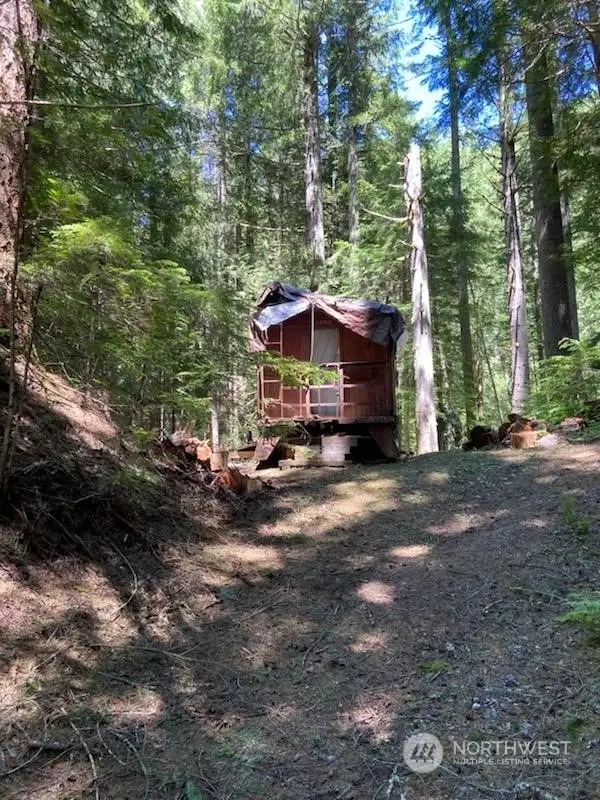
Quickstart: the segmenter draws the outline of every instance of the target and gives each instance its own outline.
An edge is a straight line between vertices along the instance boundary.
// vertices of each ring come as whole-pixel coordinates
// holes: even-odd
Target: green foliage
[[[540,364],[537,384],[530,399],[529,414],[551,422],[558,422],[566,417],[583,413],[587,402],[600,397],[600,343],[597,336],[586,340],[564,340],[562,344],[563,355],[547,359]]]
[[[591,443],[600,441],[600,420],[596,420],[591,422],[588,426],[580,430],[567,434],[568,441],[572,443]]]
[[[420,663],[419,668],[424,674],[431,675],[436,675],[440,673],[446,673],[451,672],[451,665],[446,661],[442,659],[429,662]]]
[[[571,610],[559,617],[559,621],[564,622],[573,622],[582,626],[590,635],[591,640],[595,643],[600,643],[600,592],[592,592],[590,593],[579,593],[571,595],[568,600]]]
[[[566,496],[563,502],[562,511],[563,518],[568,527],[575,533],[579,535],[585,536],[589,534],[591,529],[591,520],[586,517],[579,514],[577,510],[577,502],[575,498],[571,496]]]
[[[186,783],[186,800],[205,800],[205,794],[198,789],[194,783],[189,779]]]
[[[325,369],[313,363],[299,360],[292,357],[283,357],[277,353],[269,351],[265,351],[259,354],[258,362],[275,371],[281,379],[283,386],[300,387],[324,385],[336,382],[338,374],[334,371]]]
[[[422,140],[426,239],[430,273],[438,409],[444,418],[465,405],[456,291],[456,266],[467,263],[470,277],[471,322],[482,418],[495,423],[509,411],[510,355],[506,305],[506,278],[496,122],[498,40],[519,22],[534,32],[552,30],[554,16],[572,37],[571,51],[562,54],[562,121],[556,137],[561,183],[570,191],[581,326],[588,337],[593,333],[599,299],[597,269],[600,220],[595,188],[600,172],[596,141],[600,103],[591,90],[589,64],[581,49],[581,33],[559,1],[535,11],[524,3],[484,2],[472,8],[429,0],[414,0],[413,9],[435,26],[450,9],[460,94],[464,237],[457,241],[451,226],[455,203],[446,112],[420,125],[397,80],[414,56],[394,30],[398,8],[386,0],[330,0],[302,5],[286,0],[273,4],[208,0],[200,4],[165,0],[91,0],[86,5],[60,0],[38,8],[50,45],[42,48],[37,72],[39,97],[60,103],[37,111],[32,134],[25,249],[28,278],[43,285],[36,349],[40,358],[78,383],[104,393],[123,424],[145,442],[175,422],[207,430],[211,405],[218,410],[223,441],[234,441],[256,422],[256,359],[247,353],[246,323],[263,283],[277,279],[304,285],[315,276],[320,290],[393,302],[410,318],[411,294],[401,161],[415,135]],[[530,409],[550,421],[580,410],[585,401],[599,396],[596,344],[568,345],[565,356],[539,366],[535,345],[539,339],[529,166],[525,126],[517,139],[533,373],[537,382]],[[320,132],[327,260],[317,271],[307,247],[304,175],[303,40],[309,24],[319,35]],[[414,387],[411,345],[399,357],[398,407],[403,445],[410,450],[414,435]],[[286,359],[269,364],[292,387],[331,381],[317,366]],[[350,152],[356,142],[360,243],[349,242]],[[430,83],[448,92],[445,53],[427,59]],[[515,102],[522,103],[520,87],[515,85]],[[510,59],[520,55],[511,43]]]
[[[586,719],[577,716],[567,718],[565,725],[565,729],[570,741],[576,741],[581,739],[582,732],[587,726]]]
[[[218,300],[213,293],[194,284],[186,270],[171,261],[149,261],[119,219],[96,218],[57,227],[40,245],[25,269],[30,279],[44,285],[40,309],[40,352],[45,361],[61,364],[75,384],[107,390],[123,422],[140,427],[145,423],[158,423],[162,407],[196,425],[204,424],[208,416],[210,388],[218,367],[213,353],[208,352],[199,332],[214,325]]]
[[[142,466],[130,465],[121,469],[115,476],[115,484],[129,491],[140,495],[144,495],[160,487],[162,480],[158,474],[153,472]]]

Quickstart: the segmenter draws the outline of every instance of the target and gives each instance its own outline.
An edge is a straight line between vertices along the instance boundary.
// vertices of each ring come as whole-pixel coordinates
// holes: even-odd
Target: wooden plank
[[[254,456],[259,462],[267,460],[278,444],[280,440],[280,436],[275,436],[273,437],[262,437],[257,440]]]

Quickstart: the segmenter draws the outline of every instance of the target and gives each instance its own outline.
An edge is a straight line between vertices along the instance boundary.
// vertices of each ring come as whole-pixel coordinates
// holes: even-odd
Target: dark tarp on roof
[[[271,282],[263,290],[257,304],[258,310],[251,319],[251,336],[254,349],[265,350],[266,331],[269,327],[286,321],[306,311],[312,306],[320,310],[354,332],[378,344],[389,346],[394,350],[398,340],[405,330],[405,319],[395,307],[374,301],[351,299],[316,293],[287,284],[278,282]]]

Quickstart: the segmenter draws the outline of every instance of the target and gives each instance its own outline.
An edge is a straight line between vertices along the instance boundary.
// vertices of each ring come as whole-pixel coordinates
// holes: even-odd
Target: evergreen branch
[[[399,223],[403,224],[408,222],[408,217],[395,217],[377,212],[363,207],[360,209],[365,213],[375,217],[384,219],[392,222]]]
[[[24,105],[31,106],[43,106],[91,110],[137,108],[144,107],[157,106],[159,102],[144,102],[109,104],[98,104],[72,103],[59,101],[39,100],[27,99],[29,100],[4,100],[0,101],[0,106],[20,106]]]

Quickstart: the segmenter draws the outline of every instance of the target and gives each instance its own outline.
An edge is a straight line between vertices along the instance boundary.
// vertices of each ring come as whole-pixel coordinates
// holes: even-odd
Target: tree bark
[[[591,44],[594,64],[594,70],[597,89],[600,95],[600,15],[597,0],[588,0],[587,4],[589,27],[589,31],[588,35]]]
[[[573,334],[568,285],[568,272],[564,251],[564,238],[557,162],[553,152],[554,122],[552,106],[553,93],[548,71],[549,67],[545,44],[531,40],[526,34],[525,48],[526,68],[526,100],[529,124],[529,134],[538,261],[544,354],[548,357],[560,354],[559,342],[564,338],[570,338]]]
[[[575,271],[575,258],[573,246],[569,194],[567,187],[561,178],[561,163],[557,161],[560,192],[560,200],[564,245],[563,251],[567,274],[569,302],[569,311],[571,322],[573,339],[579,339],[579,329]],[[559,85],[557,83],[556,90],[553,94],[553,112],[557,138],[566,138],[564,122],[564,107]],[[560,57],[557,46],[555,46],[553,62],[553,67],[557,72],[560,68]]]
[[[416,399],[417,452],[420,454],[438,451],[438,435],[435,408],[435,394],[432,331],[427,259],[425,247],[423,214],[421,205],[422,185],[420,154],[419,146],[413,142],[405,162],[405,196],[411,236],[412,316]]]
[[[363,282],[359,266],[358,251],[360,242],[358,185],[359,169],[357,145],[357,128],[351,122],[349,132],[347,171],[348,189],[348,239],[350,246],[350,253],[351,261],[350,265],[353,291],[360,295],[363,290]]]
[[[0,101],[12,101],[14,105],[0,106],[0,327],[9,329],[9,389],[4,428],[0,450],[0,493],[5,496],[19,433],[19,411],[22,406],[27,380],[27,366],[20,389],[16,373],[17,338],[26,339],[34,330],[19,296],[18,281],[20,248],[23,236],[23,214],[25,202],[28,149],[28,130],[31,120],[31,108],[27,101],[32,98],[34,86],[34,72],[39,36],[38,21],[31,0],[6,0],[0,7]],[[32,338],[25,349],[27,365],[31,356]]]
[[[359,168],[357,142],[357,126],[351,123],[349,133],[348,164],[347,162],[348,180],[348,239],[350,244],[358,247],[360,240],[359,215],[359,201],[358,190]]]
[[[575,272],[575,258],[573,246],[569,194],[563,185],[561,188],[560,200],[563,229],[563,235],[565,243],[564,252],[566,262],[568,287],[569,305],[573,339],[579,339],[579,324]]]
[[[303,71],[304,94],[303,98],[305,130],[305,199],[307,215],[307,231],[308,245],[313,255],[313,272],[312,281],[316,282],[319,271],[325,260],[325,245],[321,164],[320,134],[318,98],[318,64],[319,34],[317,25],[309,22],[307,31],[305,35],[303,53],[304,58]]]
[[[464,212],[464,198],[462,190],[459,133],[459,106],[460,102],[456,61],[456,45],[449,8],[444,15],[443,24],[446,45],[451,131],[451,172],[453,203],[452,224],[452,235],[456,260],[456,278],[461,344],[464,397],[467,428],[471,428],[475,423],[476,415],[473,344],[472,340],[468,283],[468,264],[465,254],[466,242]]]
[[[217,248],[222,256],[230,247],[229,225],[226,219],[228,199],[227,156],[227,140],[225,116],[223,110],[219,109],[219,123],[217,132],[216,151],[216,182],[215,187],[216,199],[219,212],[217,227]]]
[[[515,135],[511,90],[511,80],[504,56],[500,58],[500,75],[499,98],[503,201],[508,292],[509,327],[511,350],[511,411],[516,414],[523,414],[529,391],[529,342],[526,309],[526,298],[523,265],[523,251],[521,229],[519,189],[516,171]]]
[[[211,434],[211,443],[213,451],[219,450],[220,442],[220,436],[219,415],[216,398],[212,399],[210,412]]]
[[[348,5],[348,14],[346,38],[347,53],[346,66],[348,85],[348,147],[347,170],[348,192],[348,240],[353,249],[359,244],[359,216],[358,193],[359,164],[358,159],[358,144],[359,132],[355,116],[360,107],[362,98],[360,78],[361,70],[360,58],[357,51],[358,31],[358,19],[364,10],[362,0],[352,0]],[[353,251],[353,263],[356,257]],[[356,272],[356,264],[352,264]]]
[[[0,105],[0,326],[11,328],[11,297],[16,290],[17,269],[19,250],[22,234],[22,215],[25,193],[28,140],[28,129],[31,118],[31,108],[26,102],[32,98],[35,57],[39,36],[37,18],[31,0],[8,0],[0,5],[0,101],[17,101],[15,105]]]

